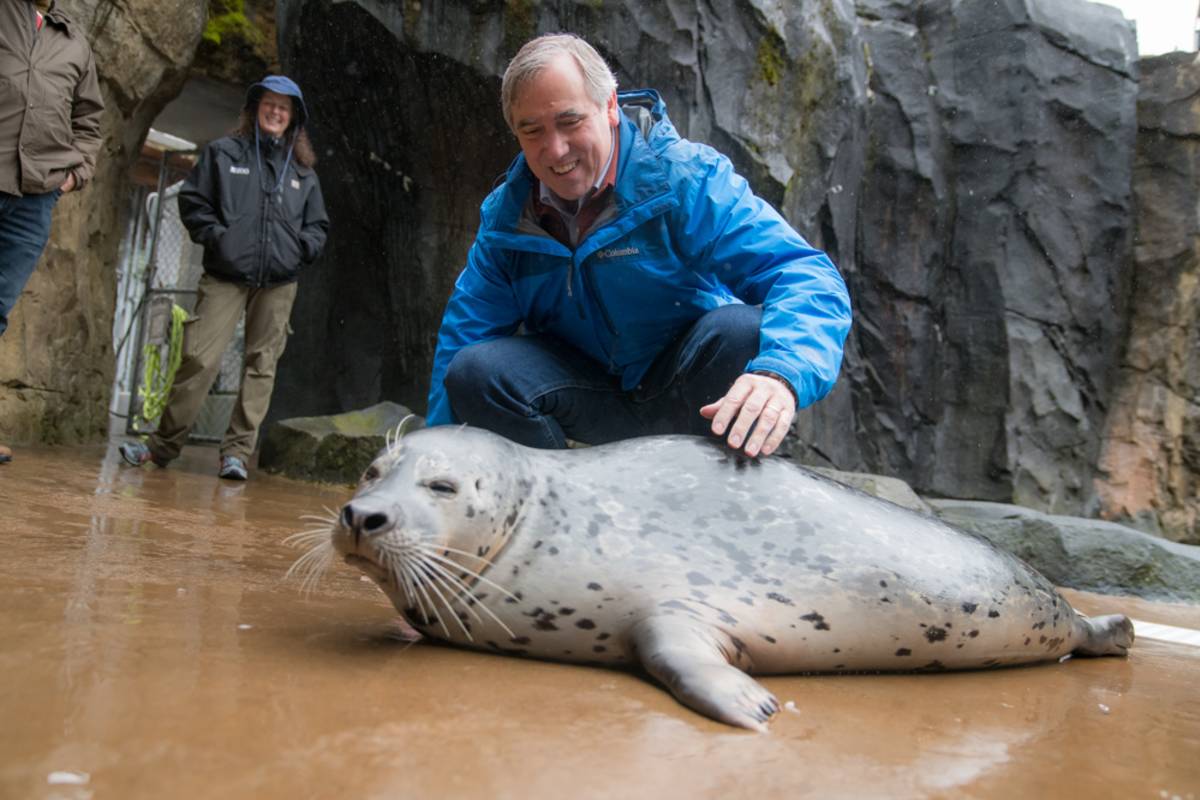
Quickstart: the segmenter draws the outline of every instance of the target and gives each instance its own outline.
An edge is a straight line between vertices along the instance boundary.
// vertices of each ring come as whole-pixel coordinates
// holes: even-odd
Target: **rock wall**
[[[1178,538],[1196,540],[1200,447],[1197,421],[1195,67],[1188,58],[1145,59],[1141,87],[1132,26],[1114,9],[1084,0],[852,0],[666,2],[279,0],[276,8],[281,64],[305,88],[333,227],[326,255],[303,277],[289,347],[282,361],[270,419],[333,413],[391,400],[422,410],[440,314],[476,229],[479,203],[518,150],[497,108],[500,74],[517,47],[536,33],[565,29],[587,36],[611,62],[622,87],[652,86],[662,91],[673,120],[686,136],[716,145],[811,242],[828,250],[847,278],[857,313],[841,381],[828,398],[800,415],[793,455],[809,463],[900,477],[925,495],[1011,501],[1056,514],[1100,513]],[[88,192],[60,204],[50,247],[0,344],[0,437],[55,442],[93,437],[103,430],[112,363],[110,327],[117,240],[123,225],[125,168],[155,113],[177,90],[204,26],[202,4],[61,0],[89,30],[110,107],[100,173]]]
[[[1133,29],[1115,9],[1080,0],[850,0],[775,4],[736,0],[712,3],[497,3],[280,0],[281,60],[313,96],[314,124],[325,159],[322,173],[334,223],[328,257],[302,284],[296,335],[284,360],[272,418],[329,413],[391,399],[422,409],[438,320],[475,228],[478,203],[517,150],[497,110],[498,77],[516,47],[535,33],[565,29],[585,35],[610,60],[622,86],[658,87],[679,130],[728,152],[742,173],[814,243],[827,249],[848,279],[857,312],[842,381],[827,399],[800,416],[795,455],[810,463],[894,475],[933,495],[1015,501],[1055,513],[1079,513],[1093,502],[1094,479],[1125,330],[1133,223],[1131,181],[1136,123],[1137,65]]]
[[[72,442],[97,439],[107,431],[107,403],[114,372],[112,326],[115,298],[117,253],[129,204],[127,172],[155,115],[180,89],[204,25],[204,4],[189,0],[124,0],[120,4],[95,0],[57,0],[92,42],[106,109],[102,129],[104,137],[94,181],[82,192],[65,196],[56,208],[50,244],[10,318],[10,326],[0,342],[0,442]]]
[[[722,147],[765,195],[804,225],[812,239],[852,259],[854,206],[850,195],[829,194],[827,186],[858,183],[856,146],[865,82],[864,61],[853,56],[854,9],[850,2],[756,4],[727,0],[712,3],[424,2],[281,0],[278,13],[282,62],[310,96],[314,133],[323,161],[319,168],[332,225],[327,253],[302,282],[293,322],[296,332],[281,363],[270,419],[331,413],[391,399],[422,410],[441,311],[478,225],[478,205],[518,151],[499,110],[499,81],[507,61],[524,41],[540,31],[569,30],[584,33],[610,61],[622,87],[654,86],[662,92],[674,122],[691,135]]]
[[[1178,53],[1143,59],[1138,106],[1139,127],[1133,185],[1138,214],[1130,334],[1120,369],[1118,397],[1108,421],[1096,489],[1101,513],[1106,518],[1132,521],[1143,529],[1177,540],[1200,543],[1200,213],[1200,64],[1195,53]]]
[[[849,276],[855,303],[855,334],[845,373],[853,398],[853,434],[824,417],[821,422],[843,440],[825,442],[821,450],[841,466],[901,476],[926,494],[1008,500],[1059,513],[1077,513],[1087,504],[1121,341],[1133,217],[1130,192],[1137,84],[1133,31],[1114,9],[1078,0],[929,0],[919,3],[860,0],[859,31],[870,74],[865,178],[858,192],[857,271]]]

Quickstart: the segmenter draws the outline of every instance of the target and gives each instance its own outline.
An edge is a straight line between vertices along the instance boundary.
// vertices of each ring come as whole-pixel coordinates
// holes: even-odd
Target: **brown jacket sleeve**
[[[97,155],[102,141],[101,130],[101,119],[104,108],[98,82],[94,58],[89,49],[87,66],[74,90],[71,118],[71,123],[74,146],[82,157],[82,163],[71,170],[75,177],[76,189],[81,189],[94,175]]]

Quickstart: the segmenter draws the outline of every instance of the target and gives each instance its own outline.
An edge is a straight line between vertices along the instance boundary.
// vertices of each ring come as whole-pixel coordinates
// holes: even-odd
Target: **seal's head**
[[[496,435],[478,429],[442,427],[417,431],[390,444],[366,470],[352,499],[343,506],[332,527],[330,543],[346,562],[358,567],[379,585],[400,612],[416,625],[444,624],[438,609],[448,611],[452,599],[472,595],[478,582],[490,583],[483,575],[496,553],[503,548],[518,525],[529,486],[519,486],[523,481],[521,448]]]

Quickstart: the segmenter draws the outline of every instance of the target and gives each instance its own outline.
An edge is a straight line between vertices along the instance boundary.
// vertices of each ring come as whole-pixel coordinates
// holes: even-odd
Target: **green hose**
[[[142,404],[141,416],[148,423],[157,420],[165,409],[171,388],[177,371],[182,359],[183,325],[188,315],[187,311],[181,307],[173,304],[168,342],[168,355],[165,372],[162,367],[160,345],[147,343],[144,349],[144,362],[145,366],[142,385],[138,391]]]

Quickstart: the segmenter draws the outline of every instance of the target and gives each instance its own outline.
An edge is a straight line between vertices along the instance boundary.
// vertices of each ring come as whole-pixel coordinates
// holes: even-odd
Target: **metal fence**
[[[191,315],[196,303],[198,282],[202,274],[202,248],[192,242],[179,217],[177,197],[183,181],[166,186],[167,168],[165,158],[160,172],[159,191],[135,190],[132,200],[135,206],[122,248],[114,335],[118,359],[113,412],[126,418],[125,433],[134,434],[152,431],[158,421],[144,419],[145,400],[140,391],[154,359],[148,357],[147,347],[156,349],[163,370],[168,363],[173,306],[178,305]],[[192,440],[218,441],[225,431],[240,386],[244,349],[244,320],[223,356],[220,372],[191,431]]]

